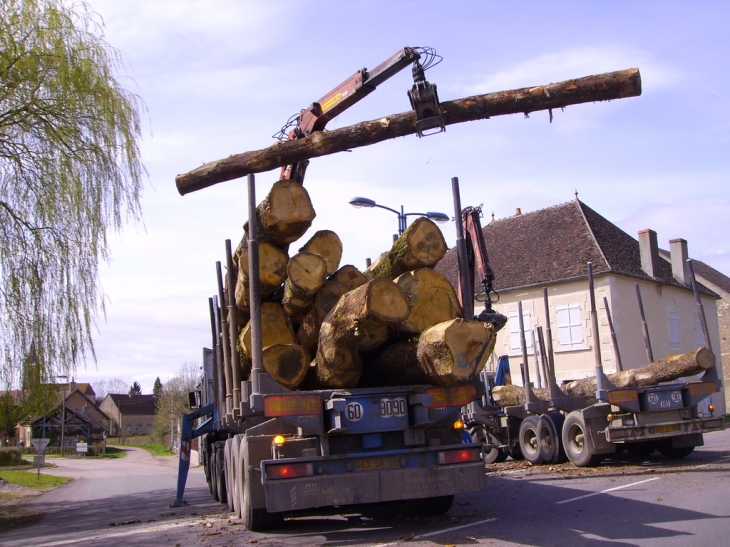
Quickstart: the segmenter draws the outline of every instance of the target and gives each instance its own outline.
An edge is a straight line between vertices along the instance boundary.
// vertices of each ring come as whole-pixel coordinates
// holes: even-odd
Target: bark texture
[[[288,165],[311,158],[327,155],[415,133],[416,115],[410,111],[330,131],[318,131],[303,139],[281,142],[264,149],[232,155],[227,158],[207,163],[189,172],[176,177],[177,190],[183,195],[226,181]],[[641,94],[641,77],[638,69],[631,69],[584,77],[551,84],[479,95],[441,103],[440,111],[446,125],[510,114],[526,114],[542,110],[558,109],[569,105],[633,97]]]

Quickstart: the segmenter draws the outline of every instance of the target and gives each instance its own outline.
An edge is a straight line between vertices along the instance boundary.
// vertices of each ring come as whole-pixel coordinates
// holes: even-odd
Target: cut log
[[[308,193],[302,185],[294,181],[288,180],[280,180],[273,185],[268,195],[257,207],[257,236],[259,241],[265,241],[283,247],[299,239],[309,228],[316,215]]]
[[[453,319],[462,317],[462,310],[453,287],[444,276],[429,268],[420,268],[420,269],[405,273],[394,280],[398,286],[402,288],[408,297],[411,305],[411,311],[407,320],[395,328],[404,331],[414,333],[419,333],[439,323]]]
[[[614,374],[606,375],[610,382],[618,388],[656,385],[662,382],[668,382],[701,373],[715,365],[715,356],[712,351],[704,346],[692,352],[681,354],[671,354],[666,358],[649,364],[626,370]],[[570,396],[594,397],[596,390],[596,377],[588,377],[565,384],[561,389]]]
[[[177,190],[183,195],[226,181],[296,163],[310,158],[323,156],[415,133],[416,115],[410,111],[329,131],[317,131],[305,138],[275,144],[269,148],[232,155],[227,158],[207,163],[187,173],[176,177]],[[574,79],[551,84],[485,94],[441,103],[440,111],[446,125],[510,114],[525,113],[563,108],[568,105],[617,99],[641,95],[641,79],[638,68]]]
[[[408,317],[409,307],[405,294],[396,284],[389,280],[378,278],[343,295],[335,306],[322,322],[316,358],[316,379],[318,384],[334,388],[351,388],[356,386],[362,373],[362,364],[359,352],[363,349],[374,349],[374,340],[380,338],[383,327],[390,323],[400,323]]]
[[[319,230],[300,248],[300,252],[310,252],[321,256],[326,261],[327,276],[331,275],[338,269],[343,250],[342,242],[339,237],[335,232],[328,230]]]
[[[283,283],[287,276],[288,255],[280,248],[268,242],[259,243],[259,269],[261,296],[265,297],[271,294]],[[247,313],[250,309],[248,275],[249,271],[248,254],[248,248],[245,244],[241,249],[235,295],[238,308]]]
[[[364,363],[361,385],[365,387],[384,387],[397,385],[426,384],[431,382],[431,375],[419,364],[417,356],[418,338],[416,337],[407,340],[391,344]]]
[[[495,386],[492,391],[492,397],[496,404],[502,407],[524,405],[526,402],[525,391],[522,386],[512,385]],[[548,388],[533,388],[533,392],[541,401],[547,401],[550,397],[550,393]]]
[[[453,319],[434,326],[424,331],[419,338],[417,354],[419,364],[430,377],[430,383],[444,385],[449,385],[469,382],[482,370],[496,343],[496,333],[492,324],[460,319]]]
[[[367,280],[363,274],[352,265],[345,265],[330,276],[315,296],[312,308],[304,318],[297,334],[298,342],[313,355],[316,353],[320,328],[323,320],[344,294],[365,284]]]
[[[282,306],[293,325],[299,325],[311,307],[315,295],[324,283],[327,273],[327,265],[325,259],[320,255],[305,251],[299,253],[290,259],[287,268],[287,277],[284,287]]]
[[[310,362],[308,353],[300,345],[276,344],[264,348],[262,353],[263,367],[270,376],[281,385],[286,388],[291,390],[295,390],[299,388],[306,377]]]
[[[409,271],[425,267],[433,266],[445,255],[448,248],[441,232],[434,222],[425,217],[418,217],[395,242],[391,250],[378,258],[365,273],[366,277],[370,279],[381,277],[393,279]]]
[[[294,344],[295,342],[293,330],[280,304],[272,302],[262,302],[261,309],[262,348],[278,344]],[[239,345],[248,357],[252,355],[251,346],[251,322],[249,322],[239,334]]]

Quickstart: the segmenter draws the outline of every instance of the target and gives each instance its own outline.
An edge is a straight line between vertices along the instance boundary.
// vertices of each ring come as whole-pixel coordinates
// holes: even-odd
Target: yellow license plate
[[[678,430],[678,426],[676,425],[665,425],[663,426],[656,426],[653,428],[655,433],[664,433],[676,431]]]
[[[386,469],[394,469],[400,467],[400,457],[384,457],[382,458],[371,458],[355,460],[355,471],[370,471]]]

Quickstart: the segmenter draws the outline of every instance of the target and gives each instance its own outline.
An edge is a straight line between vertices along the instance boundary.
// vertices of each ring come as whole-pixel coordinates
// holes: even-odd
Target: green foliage
[[[159,377],[157,377],[154,383],[153,388],[153,394],[158,397],[160,397],[162,392],[163,387]]]
[[[21,449],[17,448],[0,448],[0,466],[12,466],[21,465],[25,463],[22,458],[22,453]]]
[[[142,394],[141,386],[137,383],[139,382],[134,381],[132,385],[130,386],[128,394],[131,395],[138,395]]]
[[[188,393],[194,390],[199,374],[199,366],[193,362],[185,362],[176,376],[170,379],[163,385],[161,394],[157,401],[157,410],[153,427],[153,434],[159,438],[172,432],[176,438],[179,434],[179,424],[182,414],[190,412]]]
[[[129,447],[140,448],[146,450],[154,456],[167,456],[174,455],[174,453],[169,447],[164,445],[161,443],[125,443],[124,447]]]
[[[123,67],[121,55],[103,40],[101,19],[81,3],[68,3],[61,0],[0,0],[0,344],[6,383],[18,382],[19,365],[33,342],[39,366],[46,371],[75,369],[89,354],[94,357],[92,334],[98,312],[104,313],[104,301],[98,285],[98,260],[109,261],[108,232],[120,231],[126,219],[139,220],[141,213],[139,203],[144,173],[137,142],[140,135],[139,98],[122,88],[114,74]]]
[[[56,487],[69,482],[71,478],[49,475],[41,473],[39,478],[36,471],[4,470],[0,470],[0,477],[8,482],[34,489],[42,489],[52,487]]]

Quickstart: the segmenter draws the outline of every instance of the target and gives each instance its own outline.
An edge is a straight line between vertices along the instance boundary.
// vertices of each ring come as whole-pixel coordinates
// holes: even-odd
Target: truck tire
[[[539,449],[537,435],[537,427],[539,418],[536,416],[529,416],[522,421],[519,430],[519,443],[521,452],[525,460],[535,465],[543,463],[543,458]]]
[[[577,467],[592,467],[598,465],[602,459],[601,455],[594,454],[592,448],[590,441],[587,436],[587,428],[582,414],[578,411],[572,411],[565,419],[562,431],[562,439],[565,452],[569,460]]]
[[[238,449],[235,453],[236,480],[237,484],[236,494],[238,499],[237,504],[238,507],[236,511],[238,518],[242,518],[244,499],[244,487],[245,461],[243,455],[242,438],[243,440],[244,435],[237,435],[238,439]]]
[[[641,459],[646,459],[656,450],[657,446],[656,442],[652,441],[642,441],[638,442],[625,443],[626,449],[630,456],[634,458]]]
[[[440,496],[410,500],[409,505],[409,513],[419,516],[433,516],[445,514],[449,511],[453,503],[454,495],[448,495],[446,496]]]
[[[211,486],[213,499],[216,501],[220,501],[219,494],[218,481],[217,458],[217,450],[214,444],[211,448],[209,464],[210,468]]]
[[[223,453],[224,455],[224,467],[225,471],[224,474],[226,487],[226,491],[229,495],[226,496],[226,503],[230,511],[233,511],[233,495],[234,490],[232,484],[231,461],[232,463],[232,448],[233,440],[229,438],[225,441],[225,445]]]
[[[537,426],[537,438],[538,448],[545,463],[552,464],[558,464],[567,461],[567,457],[563,445],[561,437],[565,418],[563,414],[559,412],[548,412],[539,418]]]
[[[214,483],[212,475],[212,469],[210,464],[212,452],[208,449],[203,453],[204,459],[204,471],[209,492],[212,496],[214,491],[213,485]]]
[[[481,426],[475,426],[470,430],[470,434],[474,442],[495,445],[492,449],[486,448],[485,447],[484,464],[502,463],[507,459],[508,455],[505,451],[498,447],[499,441],[493,433],[487,431],[485,427]]]
[[[673,448],[671,439],[665,439],[657,443],[657,449],[662,456],[669,459],[678,459],[683,458],[691,454],[695,448],[694,446],[682,447]]]
[[[224,449],[221,445],[216,452],[216,463],[217,485],[218,501],[221,503],[227,503],[226,477],[225,476],[225,466]]]
[[[239,519],[241,514],[240,491],[240,467],[238,462],[240,458],[240,443],[242,435],[237,435],[232,439],[231,452],[231,461],[229,467],[231,475],[230,483],[231,487],[229,497],[232,499],[233,511]]]
[[[243,492],[241,510],[241,519],[244,526],[250,531],[260,531],[280,527],[283,521],[283,513],[269,513],[266,508],[253,508],[251,500],[252,479],[250,470],[252,467],[248,461],[242,466],[244,470],[243,476],[242,489]],[[241,458],[245,457],[246,449],[241,445]],[[244,438],[242,441],[242,445],[248,440]]]

